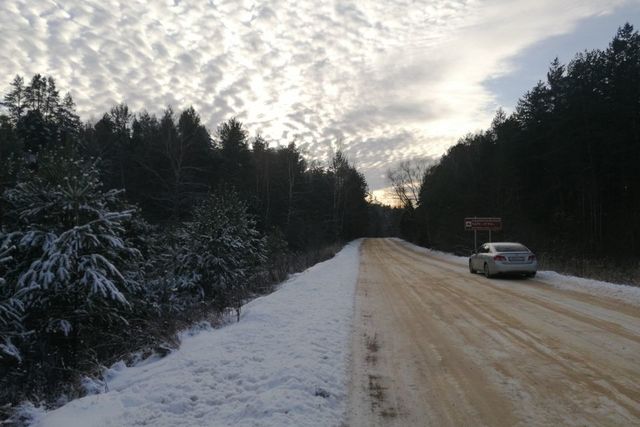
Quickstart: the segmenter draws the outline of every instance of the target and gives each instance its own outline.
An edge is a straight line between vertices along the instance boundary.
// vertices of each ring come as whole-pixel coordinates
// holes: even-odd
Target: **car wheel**
[[[527,274],[527,277],[531,278],[535,277],[536,273],[537,272],[531,272]]]
[[[475,274],[475,270],[473,269],[471,261],[469,261],[469,271],[471,274]]]
[[[485,277],[489,278],[493,277],[492,276],[490,272],[489,267],[487,263],[486,264],[485,262],[483,271],[484,273]]]

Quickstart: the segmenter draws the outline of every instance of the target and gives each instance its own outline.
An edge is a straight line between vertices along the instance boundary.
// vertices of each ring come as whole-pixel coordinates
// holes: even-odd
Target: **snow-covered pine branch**
[[[21,357],[18,349],[11,340],[22,332],[22,315],[24,307],[20,298],[21,295],[17,295],[14,290],[4,278],[5,270],[5,266],[12,260],[11,253],[16,249],[13,247],[6,247],[0,246],[0,360],[7,357],[20,361]]]
[[[16,285],[17,290],[31,289],[24,299],[25,322],[34,330],[69,335],[76,329],[87,326],[92,318],[116,320],[122,318],[117,312],[129,306],[127,297],[135,283],[128,279],[127,269],[130,261],[140,256],[139,252],[127,244],[125,237],[125,224],[135,213],[121,201],[122,192],[118,190],[103,191],[97,169],[91,164],[62,151],[40,153],[36,170],[25,172],[15,187],[6,191],[3,196],[9,207],[7,214],[8,222],[7,229],[0,232],[0,245],[16,247],[7,272]]]

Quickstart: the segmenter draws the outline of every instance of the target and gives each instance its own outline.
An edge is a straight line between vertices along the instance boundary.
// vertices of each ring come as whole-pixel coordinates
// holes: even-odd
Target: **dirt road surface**
[[[537,280],[492,279],[470,274],[466,266],[426,255],[397,240],[369,239],[363,243],[357,296],[348,423],[349,427],[370,426],[610,426],[640,426],[640,308],[619,302],[579,292],[558,289]]]

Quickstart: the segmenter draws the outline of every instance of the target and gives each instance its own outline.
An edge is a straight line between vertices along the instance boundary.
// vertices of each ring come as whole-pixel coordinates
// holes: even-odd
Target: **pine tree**
[[[14,125],[17,123],[24,114],[26,109],[26,97],[24,84],[24,80],[21,76],[17,75],[16,76],[11,84],[11,88],[5,96],[3,101],[0,105],[4,106],[8,111],[11,119]]]
[[[226,122],[219,126],[217,130],[217,142],[220,148],[220,152],[222,159],[222,170],[226,183],[234,187],[240,194],[244,195],[250,192],[253,187],[253,170],[248,143],[248,134],[242,123],[235,118],[231,118]]]
[[[58,150],[41,154],[36,172],[26,172],[15,187],[4,192],[4,200],[9,206],[6,229],[0,232],[0,247],[16,247],[7,270],[7,278],[15,283],[17,291],[30,290],[24,302],[26,326],[34,331],[41,341],[45,335],[69,337],[72,348],[71,362],[75,356],[79,340],[85,330],[89,330],[97,324],[111,324],[122,319],[118,311],[128,307],[127,295],[136,284],[130,281],[123,272],[129,261],[138,255],[138,251],[128,246],[124,239],[124,224],[131,216],[133,211],[125,209],[121,200],[122,192],[114,190],[103,191],[94,166],[73,156]]]
[[[28,110],[18,123],[16,131],[23,144],[24,148],[31,153],[38,153],[44,147],[51,146],[51,142],[54,142],[56,138],[55,132],[51,128],[50,123],[47,121],[39,110]]]
[[[181,235],[183,251],[179,258],[180,264],[179,273],[188,278],[182,286],[194,292],[204,301],[213,301],[218,308],[234,307],[239,315],[240,308],[250,289],[258,268],[266,259],[265,244],[255,227],[255,221],[247,212],[246,204],[232,191],[210,196],[207,201],[195,209],[193,220],[187,224]]]
[[[43,105],[43,113],[45,117],[49,120],[54,120],[60,107],[60,103],[59,92],[56,87],[53,77],[49,76],[46,80],[46,94]]]
[[[75,110],[75,104],[70,94],[67,92],[61,104],[59,104],[56,114],[56,120],[58,125],[59,137],[60,142],[64,144],[78,140],[81,124],[80,120]]]
[[[343,152],[339,151],[333,157],[330,169],[333,179],[334,186],[333,203],[333,223],[336,240],[344,240],[348,241],[364,235],[367,225],[368,216],[366,199],[368,190],[366,182],[363,176],[349,161]]]
[[[24,330],[22,323],[22,319],[24,307],[21,298],[25,296],[29,290],[23,290],[17,294],[13,288],[4,278],[5,268],[12,260],[11,253],[16,249],[13,247],[0,247],[0,361],[6,358],[14,359],[20,362],[21,358],[20,352],[14,343],[15,339],[21,336]]]

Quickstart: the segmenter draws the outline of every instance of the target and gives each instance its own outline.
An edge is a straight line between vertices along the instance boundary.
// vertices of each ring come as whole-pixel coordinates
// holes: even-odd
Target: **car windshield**
[[[522,245],[516,244],[512,244],[508,245],[496,245],[495,248],[496,252],[528,252],[528,249]]]

